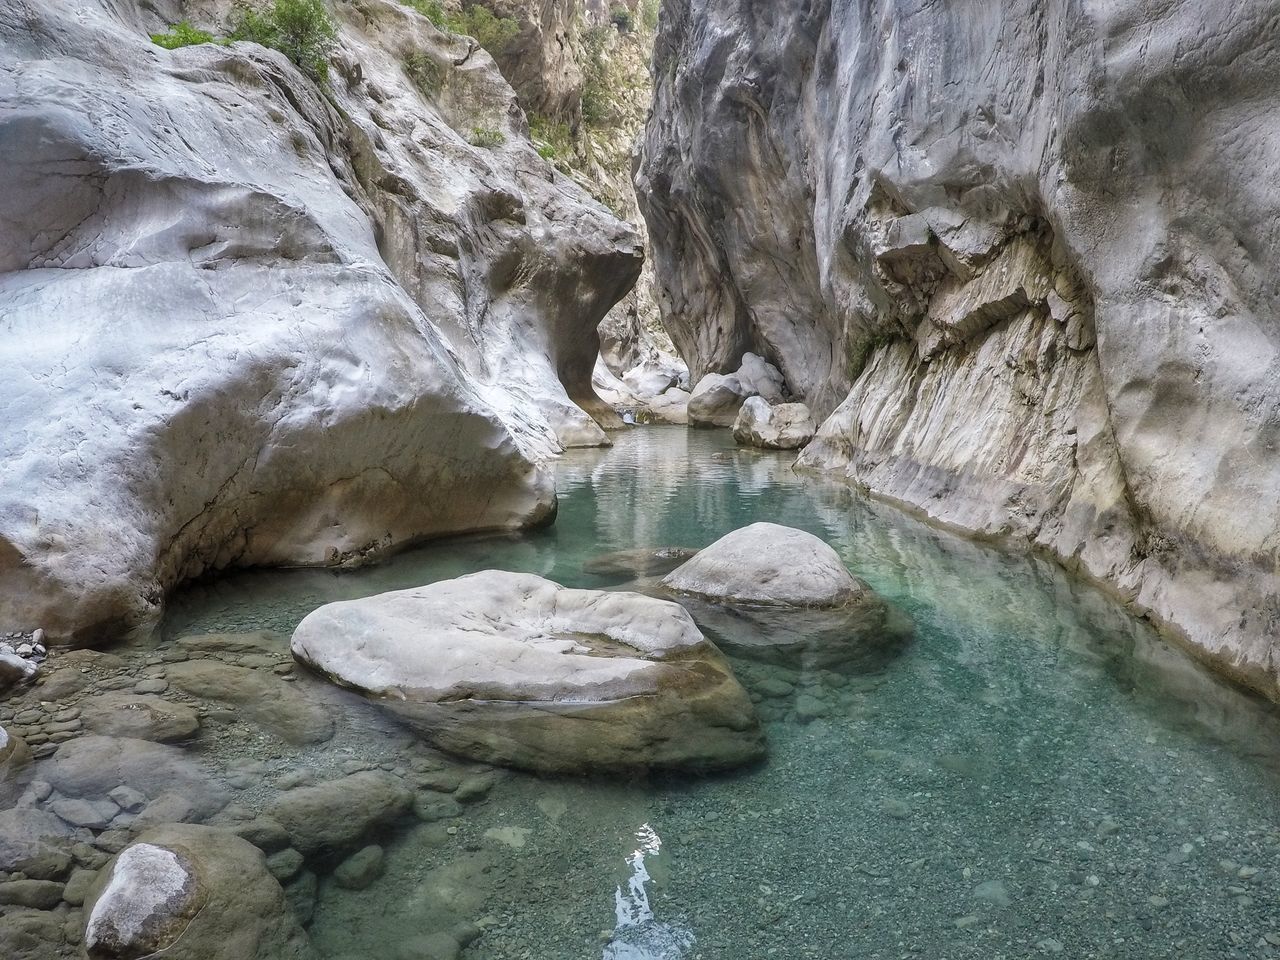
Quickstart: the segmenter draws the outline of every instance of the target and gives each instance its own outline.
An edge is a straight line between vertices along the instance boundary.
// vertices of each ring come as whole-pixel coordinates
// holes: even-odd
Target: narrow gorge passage
[[[0,405],[0,957],[16,960],[902,960],[909,957],[1264,958],[1280,953],[1274,882],[1280,871],[1280,541],[1274,176],[1280,48],[1271,4],[875,0],[9,0],[0,14],[0,368],[8,385]]]

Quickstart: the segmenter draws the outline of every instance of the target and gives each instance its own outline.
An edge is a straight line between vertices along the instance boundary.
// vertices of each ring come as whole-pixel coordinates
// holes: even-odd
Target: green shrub
[[[436,27],[453,33],[471,36],[495,58],[520,33],[520,25],[515,19],[497,16],[485,6],[476,3],[466,7],[457,14],[448,12],[438,0],[400,0],[403,4],[426,16]]]
[[[254,7],[245,2],[238,3],[232,21],[231,39],[252,41],[282,52],[305,73],[318,82],[326,82],[328,74],[328,57],[336,41],[336,27],[323,0],[272,0],[269,6]]]
[[[152,42],[164,48],[171,50],[186,46],[217,42],[213,34],[195,28],[186,20],[172,26],[167,33],[150,34],[150,38]]]
[[[590,28],[583,34],[584,57],[582,67],[584,77],[581,98],[583,119],[588,125],[601,126],[609,124],[614,118],[614,111],[609,98],[608,69],[605,58],[612,28],[608,25],[598,25]]]
[[[631,13],[626,7],[620,6],[614,6],[610,12],[610,19],[613,25],[622,33],[630,33],[634,28],[634,21]]]
[[[660,0],[644,0],[641,10],[642,23],[645,29],[650,32],[655,31],[658,25],[659,19]]]
[[[422,52],[416,52],[409,55],[405,61],[405,68],[410,77],[423,93],[433,97],[438,94],[443,84],[444,72],[440,64],[431,56]]]
[[[478,126],[473,128],[470,143],[475,146],[490,149],[500,146],[505,142],[505,135],[500,131],[494,128]]]
[[[400,0],[403,4],[415,10],[426,17],[438,26],[443,26],[446,14],[441,4],[436,0]]]
[[[575,150],[572,132],[567,123],[555,122],[543,115],[536,113],[529,113],[530,137],[538,153],[545,159],[552,161],[568,161],[573,157]]]

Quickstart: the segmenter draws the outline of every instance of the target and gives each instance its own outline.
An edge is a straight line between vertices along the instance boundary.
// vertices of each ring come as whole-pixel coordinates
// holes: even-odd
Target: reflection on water
[[[625,860],[632,871],[624,887],[620,885],[615,892],[616,927],[614,935],[604,950],[604,960],[682,960],[695,942],[692,932],[678,925],[662,922],[656,919],[650,901],[647,886],[652,879],[645,862],[660,857],[662,840],[647,822],[635,833],[638,846]]]
[[[605,587],[657,572],[633,550],[704,546],[732,529],[762,519],[806,529],[831,543],[850,567],[915,624],[910,640],[872,648],[851,666],[817,657],[736,657],[735,669],[756,702],[769,737],[769,762],[737,775],[706,780],[659,778],[607,782],[508,776],[481,802],[447,811],[449,818],[386,834],[385,874],[365,892],[344,891],[322,877],[312,935],[327,957],[390,956],[424,932],[424,916],[471,922],[482,932],[464,950],[468,960],[579,960],[637,958],[809,958],[1186,957],[1272,956],[1280,943],[1274,886],[1280,875],[1280,809],[1276,766],[1280,738],[1275,711],[1206,674],[1106,597],[1041,560],[999,552],[932,529],[837,485],[793,475],[788,456],[737,451],[725,434],[654,428],[623,434],[612,451],[571,451],[558,466],[562,504],[556,526],[527,536],[462,539],[416,551],[382,567],[346,575],[318,572],[252,573],[193,589],[173,605],[162,643],[193,631],[274,629],[285,633],[320,603],[415,585],[490,567],[535,572],[574,587]],[[339,745],[368,763],[401,764],[405,741],[353,707],[339,716]],[[296,763],[295,755],[270,743],[278,763]],[[732,656],[734,626],[716,626]]]

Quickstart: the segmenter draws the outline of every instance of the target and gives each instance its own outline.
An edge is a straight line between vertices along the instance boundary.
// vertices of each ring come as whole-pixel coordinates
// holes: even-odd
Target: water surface
[[[601,553],[636,547],[702,547],[734,528],[763,519],[807,529],[833,544],[852,570],[915,619],[916,637],[890,657],[839,673],[735,661],[766,722],[770,756],[761,767],[721,778],[554,781],[513,773],[455,820],[398,827],[386,835],[388,870],[367,891],[348,892],[322,880],[312,937],[330,957],[428,957],[421,945],[436,926],[466,918],[484,931],[463,953],[474,960],[651,960],[755,958],[1252,957],[1273,955],[1280,941],[1279,727],[1272,708],[1213,679],[1108,598],[1046,562],[970,543],[859,497],[847,487],[792,474],[789,456],[736,450],[725,433],[650,427],[621,435],[612,451],[572,451],[559,463],[560,513],[555,527],[521,537],[464,539],[431,546],[358,573],[290,572],[241,574],[184,592],[172,605],[164,635],[271,628],[285,633],[320,603],[415,585],[491,567],[534,572],[571,586],[607,586],[581,566]],[[413,748],[406,733],[349,697],[336,741],[305,755],[264,744],[267,766],[326,765],[335,756],[395,765]]]

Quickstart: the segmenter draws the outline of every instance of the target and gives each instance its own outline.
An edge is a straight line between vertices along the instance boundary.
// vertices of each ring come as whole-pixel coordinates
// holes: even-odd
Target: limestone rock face
[[[87,917],[83,943],[89,960],[126,960],[162,954],[180,941],[180,955],[191,960],[303,960],[315,956],[308,939],[288,906],[283,889],[268,871],[262,853],[245,840],[221,829],[187,825],[170,825],[145,833],[103,868],[97,891],[85,905]]]
[[[837,471],[880,495],[913,505],[939,521],[1034,544],[1119,590],[1138,607],[1177,627],[1200,652],[1273,697],[1279,695],[1275,650],[1280,514],[1253,508],[1280,495],[1276,431],[1280,411],[1280,300],[1274,280],[1280,149],[1267,135],[1280,112],[1280,55],[1266,33],[1272,7],[1260,0],[1215,7],[1187,5],[1155,15],[1135,0],[1101,4],[1015,0],[802,3],[798,0],[674,0],[666,6],[655,53],[656,93],[637,181],[653,244],[665,321],[694,378],[733,370],[744,351],[762,352],[778,364],[792,393],[827,421],[801,460],[809,468]]]
[[[10,184],[0,197],[0,374],[7,385],[0,465],[0,625],[44,626],[53,642],[95,643],[155,617],[165,591],[184,579],[232,565],[349,565],[414,541],[463,530],[511,528],[547,520],[555,509],[551,479],[540,461],[567,443],[607,442],[588,412],[612,416],[590,388],[599,320],[636,280],[642,260],[637,234],[536,155],[510,88],[475,41],[445,34],[396,0],[332,5],[340,33],[324,93],[280,54],[249,43],[161,49],[147,35],[183,18],[217,32],[230,11],[230,2],[82,0],[55,4],[19,0],[0,9],[0,160]]]
[[[677,604],[632,594],[568,589],[533,575],[489,571],[457,579],[360,600],[327,604],[304,619],[293,635],[294,656],[340,683],[381,699],[440,747],[476,759],[543,771],[590,771],[655,768],[725,769],[760,757],[763,739],[749,699],[723,658]]]
[[[734,423],[733,432],[735,439],[742,444],[770,449],[794,449],[802,447],[812,439],[816,429],[809,409],[805,404],[795,403],[771,405],[760,396],[749,398],[744,402]]]

